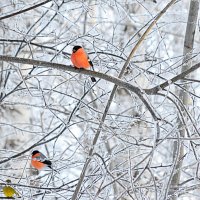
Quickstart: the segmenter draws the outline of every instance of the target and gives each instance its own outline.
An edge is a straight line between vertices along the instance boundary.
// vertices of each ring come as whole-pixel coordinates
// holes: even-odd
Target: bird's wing
[[[46,160],[46,156],[44,155],[40,152],[40,155],[36,156],[35,159],[36,160],[42,162]]]
[[[52,164],[53,163],[49,160],[45,160],[41,162],[49,166],[50,168]]]
[[[87,58],[89,63],[93,68],[93,64],[88,55],[87,56]]]
[[[86,51],[84,49],[84,51],[87,56],[88,61],[91,66],[93,67],[93,64],[88,55]]]

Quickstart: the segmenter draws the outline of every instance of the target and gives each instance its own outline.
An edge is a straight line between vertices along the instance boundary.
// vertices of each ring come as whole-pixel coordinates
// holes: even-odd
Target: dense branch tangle
[[[165,89],[169,86],[185,78],[191,73],[200,68],[200,63],[198,63],[194,65],[189,69],[158,85],[152,88],[147,89],[145,88],[141,89],[130,84],[120,79],[100,72],[88,70],[81,69],[77,69],[70,65],[66,65],[38,60],[30,59],[13,57],[0,55],[0,61],[2,61],[25,64],[31,65],[35,65],[39,67],[43,66],[49,68],[66,71],[82,74],[84,74],[90,76],[94,76],[98,78],[106,80],[115,84],[121,87],[123,87],[139,96],[143,95],[143,93],[150,95],[155,95],[159,92],[164,90]]]
[[[109,75],[98,72],[88,70],[76,69],[74,67],[65,65],[37,60],[20,58],[14,57],[4,56],[0,55],[0,60],[13,63],[18,63],[31,65],[38,66],[38,68],[43,66],[48,68],[76,73],[83,74],[91,76],[91,75],[108,81],[113,83],[126,89],[136,94],[144,104],[148,106],[149,105],[144,102],[146,102],[143,97],[144,94],[149,95],[157,95],[158,92],[162,91],[172,84],[175,83],[180,80],[185,78],[187,75],[196,70],[200,67],[200,63],[196,64],[189,69],[176,76],[165,82],[151,89],[144,89],[142,90],[122,80],[115,77],[109,76]],[[151,114],[151,108],[147,107],[147,108]],[[31,146],[31,148],[25,151],[26,152],[32,148]],[[23,154],[19,154],[18,156],[22,155]]]
[[[179,186],[170,186],[170,177],[178,171],[187,170],[192,162],[180,169],[175,167],[185,156],[172,162],[170,158],[170,143],[178,140],[178,144],[190,142],[194,155],[196,152],[195,145],[198,141],[196,137],[198,130],[198,115],[192,115],[174,93],[174,88],[183,88],[184,84],[188,84],[194,80],[186,76],[199,68],[200,64],[195,64],[191,68],[179,73],[176,69],[182,67],[176,63],[178,57],[174,56],[171,63],[166,59],[157,55],[157,49],[161,49],[161,43],[167,42],[167,37],[163,37],[161,24],[171,25],[170,17],[164,18],[160,25],[156,23],[158,19],[163,14],[165,9],[155,16],[149,10],[152,1],[144,1],[149,5],[144,7],[145,13],[139,12],[140,16],[144,16],[148,18],[143,21],[137,15],[137,5],[144,6],[140,1],[133,5],[133,10],[130,5],[127,10],[117,1],[117,15],[124,16],[125,10],[128,17],[127,22],[119,20],[115,23],[106,21],[106,16],[98,21],[98,25],[94,23],[95,17],[94,1],[72,2],[74,6],[72,17],[67,15],[70,11],[67,1],[51,1],[51,6],[46,5],[37,7],[35,16],[37,21],[28,25],[26,31],[18,32],[18,36],[12,37],[6,35],[0,38],[1,46],[14,47],[10,52],[1,52],[0,60],[3,66],[2,72],[6,74],[8,89],[2,90],[1,107],[24,105],[25,110],[30,108],[36,116],[29,125],[30,131],[23,120],[16,124],[3,122],[1,126],[11,127],[11,129],[4,131],[7,139],[7,134],[23,132],[23,136],[30,133],[34,134],[33,140],[21,149],[2,158],[0,164],[2,168],[7,170],[6,165],[24,158],[27,164],[22,166],[26,172],[29,168],[29,160],[28,155],[33,148],[45,148],[60,174],[56,174],[55,180],[48,185],[47,181],[42,182],[41,192],[36,191],[35,195],[39,197],[49,197],[51,190],[59,199],[59,195],[65,198],[85,198],[106,199],[111,194],[116,195],[113,199],[129,198],[134,199],[142,199],[142,194],[147,194],[149,199],[160,199],[160,186],[166,184],[175,192]],[[89,52],[97,71],[79,70],[70,65],[58,64],[68,62],[61,54],[66,55],[67,59],[70,54],[71,47],[79,43],[85,47],[94,50]],[[4,15],[3,18],[15,19],[34,13],[34,3],[32,2],[19,10],[15,10],[8,15]],[[187,131],[188,138],[180,137],[177,133],[177,126],[174,118],[175,112],[179,114],[184,126]],[[148,45],[143,45],[137,56],[135,53],[139,46],[151,42],[155,32],[159,32],[160,36],[157,48],[148,51]],[[106,36],[110,35],[109,28],[102,34],[98,28],[101,23],[105,26],[104,22],[114,25],[112,38]],[[116,31],[121,26],[125,34],[128,26],[130,34],[127,38],[128,42],[123,39],[119,42],[116,38],[120,38]],[[98,83],[94,85],[84,79],[78,79],[84,75],[98,77]],[[151,87],[137,82],[137,72],[139,77],[146,76]],[[13,185],[26,190],[26,186],[23,174],[18,183]],[[119,91],[125,91],[130,99],[127,105],[120,98],[124,96]],[[183,189],[187,182],[193,184],[195,177],[190,177],[182,183]],[[183,90],[195,98],[199,98],[195,91]],[[33,192],[40,188],[32,185],[28,183],[28,188]],[[158,4],[152,4],[156,8],[155,13],[163,8],[164,2],[158,9]],[[20,98],[20,91],[25,92],[29,98]],[[55,22],[60,22],[58,28],[62,27],[59,33],[55,28]],[[149,60],[144,59],[136,60],[142,56],[150,55]],[[195,163],[198,163],[198,154],[195,154]],[[11,31],[16,31],[15,27],[8,26]],[[70,167],[75,175],[71,177]],[[45,57],[45,61],[41,61],[39,57]],[[77,136],[77,126],[81,130]],[[179,51],[179,59],[182,60],[182,55]],[[124,12],[119,13],[121,5]],[[83,32],[77,32],[83,26]],[[8,85],[13,81],[11,89]],[[81,176],[77,174],[83,169]],[[165,71],[165,61],[168,65]],[[10,150],[5,145],[5,151]],[[172,8],[177,7],[178,1]],[[80,16],[78,10],[82,9]],[[88,21],[94,13],[92,20]],[[112,106],[116,108],[113,113]],[[64,2],[67,7],[62,7]],[[154,25],[154,30],[149,32]],[[142,64],[137,67],[137,62]],[[49,1],[41,1],[42,4]],[[93,31],[97,27],[98,32]],[[23,65],[15,65],[16,62]],[[184,79],[188,81],[180,83]],[[140,19],[139,25],[136,20]],[[181,110],[186,113],[185,117]],[[162,55],[167,53],[162,51]],[[153,100],[158,98],[158,102]],[[169,145],[169,149],[164,148]],[[77,23],[80,19],[81,23]]]
[[[109,75],[98,72],[88,70],[78,69],[74,68],[74,67],[56,63],[52,63],[44,61],[29,59],[6,56],[4,56],[0,55],[0,60],[3,61],[17,63],[33,65],[40,66],[57,69],[60,70],[73,72],[97,77],[101,79],[103,79],[125,88],[130,91],[133,92],[145,103],[145,101],[142,97],[143,93],[150,94],[154,94],[154,95],[159,91],[161,91],[170,85],[186,77],[187,75],[196,70],[200,67],[200,64],[197,64],[192,67],[188,70],[157,86],[151,89],[142,89],[142,90],[118,78],[110,76]],[[153,113],[151,109],[152,108],[147,105],[149,104],[144,104],[149,107],[148,108],[148,109],[151,114]],[[156,120],[156,116],[153,115]]]

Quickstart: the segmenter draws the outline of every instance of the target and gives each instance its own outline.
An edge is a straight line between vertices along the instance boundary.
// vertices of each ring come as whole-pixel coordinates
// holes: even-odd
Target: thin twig
[[[47,0],[45,1],[35,5],[22,10],[12,13],[8,15],[6,15],[2,17],[0,17],[0,21],[14,16],[18,15],[23,13],[34,9],[47,3],[53,0]]]

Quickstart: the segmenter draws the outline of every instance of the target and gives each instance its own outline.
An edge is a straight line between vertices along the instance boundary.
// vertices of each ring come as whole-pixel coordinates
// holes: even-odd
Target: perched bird
[[[11,182],[11,180],[7,179],[9,180],[6,180],[7,185],[3,187],[3,192],[6,198],[7,197],[14,197],[14,195],[20,196],[19,195],[14,188],[9,185]]]
[[[50,167],[48,168],[52,169],[52,162],[49,160],[47,160],[46,156],[42,154],[42,153],[37,150],[34,150],[32,153],[31,165],[38,170],[42,170],[46,168],[46,167]]]
[[[83,47],[79,46],[74,46],[72,50],[71,58],[72,64],[73,62],[74,67],[78,68],[82,68],[86,69],[92,67],[93,71],[94,69],[93,64],[89,58]],[[96,79],[93,77],[91,77],[92,82],[96,82]]]

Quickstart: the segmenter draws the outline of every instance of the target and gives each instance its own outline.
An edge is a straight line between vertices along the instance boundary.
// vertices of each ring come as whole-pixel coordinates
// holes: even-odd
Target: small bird
[[[86,69],[92,67],[93,71],[94,69],[93,64],[89,58],[86,52],[83,47],[79,46],[74,46],[72,50],[71,59],[72,62],[75,68],[82,68]],[[96,82],[96,79],[93,77],[91,77],[92,82]]]
[[[46,167],[50,167],[48,168],[52,169],[52,162],[49,160],[47,160],[46,156],[42,154],[42,153],[37,150],[34,150],[32,153],[31,165],[38,170],[42,170],[46,168]]]
[[[6,198],[7,197],[14,197],[14,195],[20,196],[19,195],[13,187],[9,186],[9,185],[11,182],[11,180],[7,179],[9,180],[6,180],[7,185],[3,187],[3,192]]]

